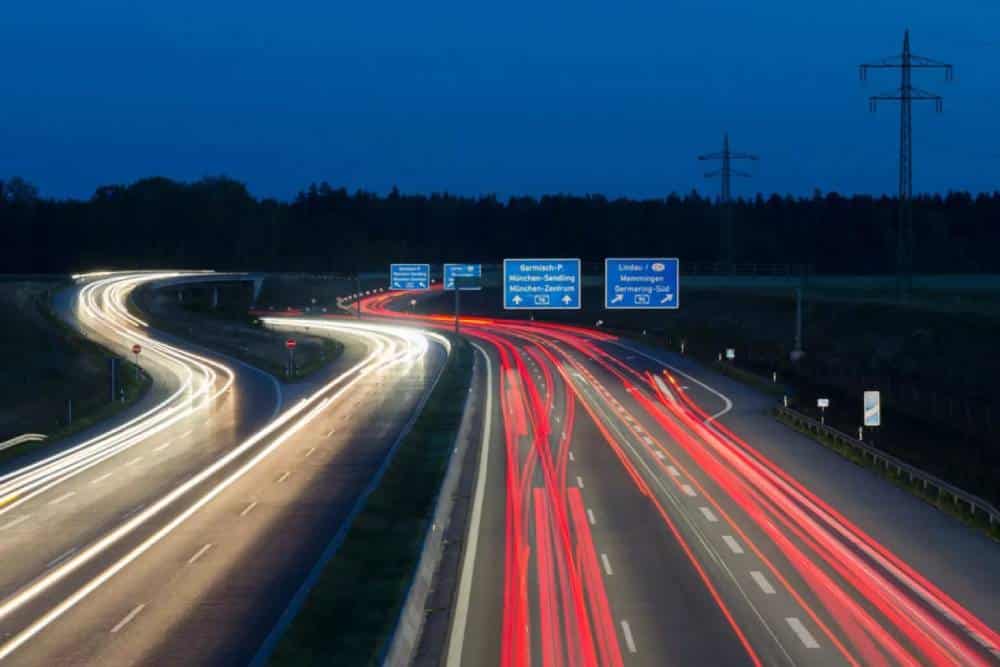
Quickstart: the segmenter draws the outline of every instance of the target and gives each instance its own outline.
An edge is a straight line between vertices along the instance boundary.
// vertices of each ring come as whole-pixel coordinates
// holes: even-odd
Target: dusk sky
[[[674,191],[717,191],[696,155],[718,150],[724,129],[730,131],[734,149],[756,152],[762,159],[752,180],[734,183],[735,193],[894,192],[896,181],[899,107],[889,102],[870,114],[865,97],[897,87],[898,72],[873,72],[866,86],[859,82],[857,64],[898,53],[904,28],[911,28],[913,52],[955,64],[955,82],[945,83],[940,72],[918,73],[914,84],[945,96],[944,114],[925,103],[914,110],[914,191],[993,190],[1000,186],[1000,5],[995,0],[802,2],[796,1],[520,2],[223,2],[103,0],[72,2],[9,2],[0,25],[0,60],[5,64],[0,99],[0,178],[22,175],[52,197],[88,197],[96,186],[158,175],[187,180],[221,173],[246,182],[255,195],[289,198],[313,181],[383,192],[396,185],[405,192],[532,194],[559,192],[655,197]]]

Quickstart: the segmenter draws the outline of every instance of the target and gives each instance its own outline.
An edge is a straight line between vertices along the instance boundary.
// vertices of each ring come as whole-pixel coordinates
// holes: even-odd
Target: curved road
[[[756,446],[723,424],[734,407],[733,399],[701,379],[693,368],[682,370],[650,350],[595,330],[536,322],[470,317],[462,319],[462,332],[479,345],[489,360],[495,396],[491,432],[484,444],[447,649],[447,665],[795,665],[987,665],[1000,663],[1000,634],[965,604],[995,620],[996,592],[956,589],[969,601],[961,603],[837,508],[857,509],[851,489],[870,489],[868,473],[845,464],[829,468],[849,472],[848,483],[826,498],[817,495]],[[400,293],[365,297],[361,308],[371,315],[432,327],[451,327],[452,318],[398,312],[416,294]],[[995,568],[1000,559],[996,545],[976,543],[978,562],[951,561],[952,569]],[[920,503],[877,480],[887,496],[915,506]],[[822,469],[808,472],[815,477],[831,474]]]
[[[0,475],[0,555],[6,565],[0,573],[0,660],[14,664],[112,664],[116,665],[247,664],[280,615],[439,372],[447,350],[430,335],[390,325],[324,322],[322,332],[345,342],[345,352],[326,376],[283,405],[278,385],[266,375],[213,353],[192,350],[148,328],[126,310],[127,294],[140,283],[176,276],[173,272],[92,276],[78,288],[76,320],[87,334],[111,346],[143,345],[142,364],[155,380],[157,390],[139,415],[99,436],[64,446],[46,457]]]

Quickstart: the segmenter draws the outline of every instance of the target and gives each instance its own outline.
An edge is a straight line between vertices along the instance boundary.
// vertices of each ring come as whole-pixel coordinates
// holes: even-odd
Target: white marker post
[[[817,398],[817,405],[821,410],[821,424],[825,425],[825,410],[829,405],[829,398]]]

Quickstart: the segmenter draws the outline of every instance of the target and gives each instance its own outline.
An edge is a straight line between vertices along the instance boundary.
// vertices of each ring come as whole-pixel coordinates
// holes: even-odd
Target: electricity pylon
[[[724,133],[723,151],[698,156],[698,160],[721,160],[722,164],[719,169],[706,173],[706,177],[713,177],[717,175],[721,177],[721,197],[720,201],[723,211],[721,230],[722,257],[731,271],[734,260],[733,221],[731,198],[731,179],[733,175],[744,177],[751,177],[749,173],[734,169],[731,164],[733,160],[759,160],[759,156],[747,153],[730,151],[728,133]]]

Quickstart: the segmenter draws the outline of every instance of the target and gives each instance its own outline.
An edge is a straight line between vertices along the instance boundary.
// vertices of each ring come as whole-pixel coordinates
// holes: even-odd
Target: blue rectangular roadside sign
[[[625,309],[679,309],[679,260],[675,258],[606,258],[605,263],[605,308],[610,310]]]
[[[503,263],[503,304],[505,310],[536,310],[581,309],[581,263],[579,259],[505,259]]]
[[[390,290],[406,290],[429,289],[430,285],[430,264],[401,264],[391,264],[390,269]]]
[[[474,279],[475,286],[464,286],[460,287],[460,291],[470,291],[481,290],[482,264],[448,263],[443,264],[443,288],[446,290],[455,290],[455,278],[469,278]]]

